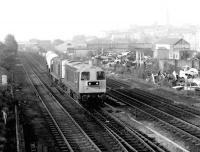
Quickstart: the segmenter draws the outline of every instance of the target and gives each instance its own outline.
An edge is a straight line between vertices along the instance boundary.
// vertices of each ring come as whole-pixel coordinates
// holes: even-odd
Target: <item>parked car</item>
[[[198,91],[200,91],[200,87],[197,83],[193,82],[189,83],[188,83],[184,86],[184,90]]]

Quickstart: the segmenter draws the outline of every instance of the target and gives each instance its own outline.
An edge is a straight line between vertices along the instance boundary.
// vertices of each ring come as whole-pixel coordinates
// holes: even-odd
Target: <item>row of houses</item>
[[[67,42],[62,44],[58,46],[56,46],[56,49],[63,52],[73,54],[84,56],[86,56],[89,51],[107,51],[111,52],[124,51],[134,51],[141,56],[149,56],[160,59],[172,59],[179,60],[189,58],[193,56],[198,52],[190,49],[190,44],[185,40],[181,38],[164,38],[166,39],[162,39],[154,44],[148,43],[137,42],[137,43],[125,41],[120,41],[120,42],[108,40],[95,40],[85,43],[73,43]]]

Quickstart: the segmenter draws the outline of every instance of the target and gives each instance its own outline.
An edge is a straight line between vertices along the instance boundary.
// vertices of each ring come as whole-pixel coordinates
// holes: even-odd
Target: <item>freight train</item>
[[[75,61],[73,61],[60,57],[55,53],[50,51],[48,51],[45,56],[47,65],[48,71],[52,80],[57,84],[63,87],[67,92],[70,96],[76,100],[78,100],[85,104],[91,103],[91,102],[95,104],[98,102],[100,103],[104,101],[106,96],[105,97],[106,89],[106,80],[105,73],[102,69],[102,68],[95,66],[91,64]]]

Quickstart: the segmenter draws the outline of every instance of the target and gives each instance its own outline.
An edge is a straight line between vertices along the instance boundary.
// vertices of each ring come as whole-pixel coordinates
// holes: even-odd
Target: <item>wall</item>
[[[164,48],[170,50],[170,45],[168,44],[156,44],[155,47],[155,49],[163,49]]]
[[[157,54],[156,58],[161,59],[169,59],[169,50],[165,49],[159,49],[155,51],[157,52],[156,56]]]
[[[179,60],[180,58],[179,51],[173,51],[173,59],[175,59]]]
[[[186,66],[192,67],[192,60],[178,60],[177,65],[178,67],[182,67],[188,65]]]

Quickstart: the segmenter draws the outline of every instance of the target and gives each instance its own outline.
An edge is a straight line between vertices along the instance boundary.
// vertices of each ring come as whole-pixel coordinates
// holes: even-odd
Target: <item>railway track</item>
[[[121,87],[121,83],[120,85],[119,83],[117,87]],[[128,84],[127,86],[125,83],[124,88],[128,86]],[[173,127],[173,129],[174,129],[174,128]],[[179,131],[180,131],[180,130],[179,129]]]
[[[166,151],[162,149],[154,143],[147,139],[142,135],[138,133],[131,131],[123,124],[113,118],[109,117],[108,114],[103,113],[99,108],[97,111],[96,107],[95,109],[87,109],[86,111],[90,110],[89,115],[93,114],[91,116],[98,120],[101,124],[113,133],[116,137],[128,150],[129,151],[135,151],[133,152],[139,151],[137,152],[144,151],[150,151],[155,152],[153,151],[162,152]],[[65,92],[62,90],[61,90],[61,92]],[[59,88],[61,89],[63,88]],[[149,146],[150,145],[152,146]]]
[[[191,111],[191,112],[188,111],[172,104],[167,103],[160,100],[160,98],[152,96],[149,93],[145,92],[141,91],[143,90],[133,89],[135,90],[131,90],[131,92],[126,90],[122,90],[123,93],[127,95],[135,98],[142,101],[142,102],[152,106],[158,109],[176,117],[181,119],[191,124],[192,124],[197,127],[200,127],[200,116],[198,115],[197,115]],[[160,106],[161,105],[163,106]]]
[[[200,110],[193,108],[195,107],[186,106],[188,105],[179,104],[175,104],[173,99],[166,98],[149,92],[147,91],[136,88],[132,89],[131,91],[135,92],[134,91],[140,92],[141,97],[142,96],[144,96],[148,95],[148,98],[156,99],[157,101],[172,105],[172,106],[177,107],[185,111],[190,112],[192,113],[200,116]],[[108,86],[110,81],[112,88],[113,87],[115,87],[111,89],[120,89],[122,87],[126,89],[130,89],[131,87],[129,83],[120,81],[117,81],[113,79],[107,78],[108,80]],[[111,84],[115,83],[115,85],[113,85]]]
[[[95,107],[95,109],[87,109],[86,111],[88,111],[89,110],[90,114],[91,115],[96,119],[104,126],[114,134],[119,141],[130,151],[150,151],[155,152],[153,151],[159,152],[163,152],[167,150],[165,150],[156,145],[158,143],[152,143],[150,139],[145,138],[141,133],[135,131],[131,131],[126,125],[121,123],[103,112],[99,108],[98,111]],[[65,92],[62,90],[61,90],[61,92]],[[61,89],[63,88],[59,88]]]
[[[173,101],[170,100],[156,95],[154,95],[146,91],[141,90],[136,88],[134,89],[129,90],[125,88],[122,90],[118,90],[121,92],[126,95],[134,98],[141,101],[146,104],[158,109],[169,114],[181,119],[189,123],[194,125],[194,127],[200,127],[200,112],[187,106],[188,107],[183,108],[183,106],[173,104]],[[119,81],[118,84],[119,85],[120,85]]]
[[[37,95],[40,99],[42,103],[45,108],[46,112],[44,113],[49,124],[49,126],[58,144],[60,149],[63,151],[86,151],[84,152],[90,151],[99,152],[101,151],[91,140],[74,120],[64,109],[57,101],[56,103],[53,97],[52,99],[52,96],[37,76],[33,71],[28,71],[28,75],[32,83],[32,86],[36,89],[34,89]],[[26,71],[28,70],[25,67]]]
[[[136,90],[141,96],[145,96],[153,100],[156,100],[158,102],[171,105],[174,107],[176,107],[182,110],[189,112],[193,114],[198,115],[200,116],[200,110],[196,109],[193,107],[188,106],[186,105],[180,104],[176,104],[175,105],[174,100],[166,98],[165,97],[154,94],[147,91],[136,88],[135,88],[131,90],[134,93],[136,93]],[[131,88],[130,84],[129,84],[125,82],[117,81],[113,79],[108,78],[108,86],[110,81],[111,83],[111,86],[115,88],[112,89],[120,89],[120,87],[122,87],[126,90]],[[114,87],[112,84],[115,83]],[[130,93],[130,90],[129,91]]]
[[[82,128],[87,136],[96,144],[100,151],[122,151],[126,152],[127,151],[118,140],[110,131],[105,128],[100,124],[94,120],[95,119],[90,116],[88,114],[86,118],[85,113],[85,111],[77,108],[76,109],[70,108],[73,107],[68,105],[70,104],[65,101],[68,100],[73,100],[66,96],[64,97],[60,96],[60,94],[54,87],[50,92],[50,88],[43,82],[43,86],[44,84],[47,89],[48,87],[48,92],[49,90],[51,95],[56,101],[58,100],[63,104],[65,104],[64,108],[61,108],[68,111],[71,117],[73,117],[74,121],[81,127],[78,128]],[[81,138],[77,136],[79,138],[76,140],[80,140],[81,143],[82,139]],[[62,119],[61,121],[65,121],[63,119],[64,119],[62,115]],[[58,119],[60,117],[59,115]],[[82,117],[85,116],[85,118]],[[96,130],[94,130],[95,127]],[[61,101],[62,99],[62,103]],[[106,146],[105,144],[106,142]]]
[[[117,120],[106,112],[105,111],[101,109],[95,110],[93,108],[92,113],[97,119],[98,119],[103,122],[107,122],[105,125],[110,129],[116,133],[118,137],[127,142],[130,146],[134,147],[136,151],[148,151],[163,152],[166,150],[162,149],[154,143],[153,143],[135,130],[129,128],[121,122]]]
[[[124,127],[123,124],[118,124],[120,123],[110,117],[104,113],[104,117],[102,112],[101,115],[98,111],[98,114],[93,112],[92,111],[93,116],[91,116],[96,118],[94,119],[98,119],[99,122],[106,128],[115,135],[115,136],[128,150],[129,151],[149,151],[153,152],[157,151],[162,152],[166,151],[162,149],[154,143],[147,139],[142,135],[137,132],[137,133],[134,131],[127,131],[127,127]],[[63,92],[65,91],[61,90],[62,94],[64,94]],[[68,111],[70,111],[69,109],[68,107]],[[61,89],[60,87],[59,89]],[[89,115],[88,117],[90,117]],[[110,123],[107,123],[108,122]]]
[[[126,84],[125,82],[118,81],[111,78],[106,78],[107,80],[107,87],[110,89],[117,89],[124,88],[128,89],[131,88],[130,84]]]
[[[166,104],[166,106],[174,108],[174,110],[183,111],[181,112],[188,113],[189,115],[192,114],[193,114],[193,116],[197,115],[198,118],[200,115],[200,111],[194,108],[190,107],[186,105],[180,104],[174,104],[174,101],[160,96],[150,93],[149,92],[134,88],[136,89],[132,90],[134,94],[135,93],[136,93],[142,96],[147,97],[148,95],[148,98],[161,104],[164,104],[164,107]]]
[[[133,107],[133,109],[137,109],[143,117],[156,123],[163,128],[164,128],[175,135],[179,136],[179,137],[187,143],[193,150],[198,151],[199,149],[199,141],[200,143],[199,132],[200,132],[198,127],[194,125],[166,113],[158,109],[146,104],[139,100],[133,98],[128,95],[124,94],[124,91],[120,90],[110,90],[108,94],[114,98],[120,100],[118,101],[124,102],[129,105]],[[145,100],[145,98],[142,99]]]

